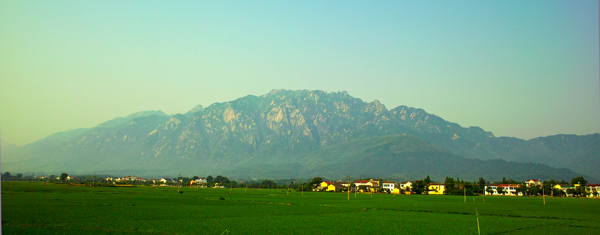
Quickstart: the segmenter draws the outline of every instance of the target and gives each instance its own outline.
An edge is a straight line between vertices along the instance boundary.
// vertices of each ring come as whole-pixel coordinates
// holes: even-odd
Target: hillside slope
[[[406,135],[415,136],[449,151],[455,155],[475,159],[501,159],[510,161],[543,163],[598,177],[597,171],[600,135],[544,137],[527,141],[515,138],[498,137],[477,127],[465,128],[419,109],[402,106],[389,110],[377,100],[367,103],[344,92],[274,90],[262,96],[247,96],[228,102],[213,104],[205,108],[199,106],[187,113],[169,116],[159,111],[140,112],[129,116],[108,121],[94,128],[56,134],[28,145],[2,150],[2,169],[13,171],[75,171],[84,173],[99,172],[147,175],[174,174],[180,172],[196,175],[217,174],[230,170],[260,164],[287,166],[291,168],[298,168],[297,163],[315,151],[354,139],[396,135]]]

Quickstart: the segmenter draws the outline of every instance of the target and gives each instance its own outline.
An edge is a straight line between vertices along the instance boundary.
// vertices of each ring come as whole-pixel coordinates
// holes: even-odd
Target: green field
[[[288,195],[281,190],[235,189],[231,196],[228,189],[208,189],[182,188],[183,194],[178,193],[176,187],[92,187],[20,182],[2,182],[2,234],[145,234],[151,233],[166,234],[355,234],[374,233],[395,234],[399,233],[422,234],[478,234],[476,210],[478,210],[481,234],[600,234],[600,199],[560,198],[546,198],[546,206],[540,197],[509,197],[505,196],[487,197],[467,197],[467,204],[461,196],[417,195],[400,195],[366,194],[350,195],[350,202],[345,193],[308,193],[292,192]]]

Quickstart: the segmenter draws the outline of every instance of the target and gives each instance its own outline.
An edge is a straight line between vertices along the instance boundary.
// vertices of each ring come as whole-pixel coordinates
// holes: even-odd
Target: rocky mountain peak
[[[195,115],[179,114],[168,116],[159,111],[142,112],[109,121],[91,129],[83,129],[50,136],[44,140],[26,146],[16,147],[9,153],[3,152],[3,167],[14,170],[59,171],[57,167],[84,170],[89,172],[105,170],[124,170],[137,169],[148,173],[165,172],[177,173],[181,169],[196,175],[200,172],[218,174],[237,167],[248,167],[254,171],[259,164],[299,164],[308,168],[301,159],[309,153],[335,145],[358,139],[396,135],[409,135],[448,150],[455,154],[469,158],[488,159],[502,159],[516,161],[549,163],[591,174],[597,171],[600,136],[558,136],[529,141],[512,138],[495,138],[492,133],[477,127],[464,128],[417,108],[402,106],[389,110],[378,100],[368,103],[351,96],[346,92],[330,92],[306,90],[288,90],[278,89],[259,97],[250,95],[232,101],[212,104],[205,109],[199,105],[188,112]],[[387,156],[386,147],[379,142],[384,139],[371,139],[368,146],[381,146],[367,152],[376,157]],[[30,159],[29,166],[19,163],[7,165],[5,159]],[[562,159],[562,155],[577,161],[550,160]],[[314,168],[316,174],[330,168]],[[323,156],[335,156],[338,154],[326,152]],[[377,173],[377,165],[368,170]],[[418,146],[407,144],[411,148],[418,150]],[[417,143],[410,140],[406,143]],[[339,164],[332,160],[332,164]]]
[[[186,114],[192,114],[203,111],[204,109],[202,105],[196,105],[196,106],[187,112]]]

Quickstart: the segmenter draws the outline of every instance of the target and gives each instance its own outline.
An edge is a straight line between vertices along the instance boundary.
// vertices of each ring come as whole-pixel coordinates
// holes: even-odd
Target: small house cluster
[[[399,182],[379,180],[369,179],[371,180],[356,180],[349,185],[349,182],[339,181],[338,182],[324,181],[317,185],[312,185],[314,186],[313,191],[339,192],[346,191],[350,185],[351,192],[366,193],[372,193],[385,192],[393,194],[411,194],[412,182]],[[429,194],[444,194],[444,184],[431,183],[429,187]]]
[[[323,181],[319,184],[313,185],[313,191],[338,192],[347,192],[350,188],[350,192],[365,193],[375,193],[384,192],[394,194],[412,194],[413,182],[401,182],[387,181],[370,179],[370,180],[341,181],[334,182],[330,181]],[[486,195],[524,196],[524,192],[527,191],[527,188],[536,187],[542,190],[543,182],[538,179],[530,179],[524,182],[511,184],[489,184],[483,187],[483,193]],[[430,183],[425,186],[426,189],[424,193],[432,195],[441,195],[445,194],[445,183]],[[551,188],[555,191],[554,189],[562,191],[564,196],[574,196],[569,189],[576,189],[581,188],[579,184],[570,185],[568,184],[553,184]],[[600,197],[600,184],[586,184],[584,190],[587,192],[586,197]],[[541,190],[536,195],[544,194]]]
[[[486,196],[487,195],[500,195],[519,196],[523,196],[523,193],[519,192],[518,193],[519,184],[490,184],[489,186],[485,186],[484,191]],[[530,179],[524,182],[527,187],[537,186],[541,186],[543,184],[542,183],[539,179]],[[567,187],[569,187],[568,184],[564,185],[562,185],[563,188],[558,184],[554,187],[558,186],[558,190],[559,189],[564,189],[566,194],[566,186]],[[488,188],[490,189],[492,190],[488,190]],[[498,190],[501,189],[500,191]]]
[[[542,182],[538,179],[531,179],[524,182],[524,184],[490,184],[489,186],[485,186],[485,195],[496,195],[519,196],[524,196],[523,190],[518,190],[524,186],[527,188],[535,187],[539,186],[543,186]],[[580,183],[571,185],[567,184],[551,184],[551,190],[555,191],[555,189],[563,193],[568,196],[572,196],[571,190],[574,190],[581,187]],[[600,192],[600,184],[586,184],[585,187],[585,191],[590,193],[586,197],[600,197],[597,193],[594,196],[594,192]]]
[[[158,179],[145,179],[141,177],[130,176],[127,176],[123,177],[119,177],[115,178],[111,177],[104,178],[105,182],[112,182],[113,184],[118,183],[145,183],[147,182],[153,184],[159,184],[163,186],[166,186],[170,184],[176,184],[178,183],[176,179],[168,178],[170,177],[165,177]],[[203,185],[207,184],[207,179],[205,178],[197,178],[199,179],[191,180],[189,182],[190,186],[199,185]]]

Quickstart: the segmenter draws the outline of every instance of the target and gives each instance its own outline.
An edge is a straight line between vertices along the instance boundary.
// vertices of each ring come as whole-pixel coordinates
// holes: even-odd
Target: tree
[[[559,197],[565,194],[564,193],[562,190],[552,187],[551,192],[552,196],[557,197],[557,196]]]
[[[521,185],[520,183],[516,190],[518,196],[518,193],[520,193],[524,196],[527,195],[528,188],[526,184],[525,183],[521,183]]]
[[[228,178],[220,175],[219,175],[215,178],[214,178],[213,182],[215,183],[219,183],[219,185],[228,184],[230,182]]]
[[[2,178],[10,178],[11,176],[10,172],[4,172],[6,173],[2,174]]]
[[[484,178],[480,177],[479,177],[478,181],[478,185],[480,185],[482,187],[486,185],[486,180]]]
[[[455,195],[456,187],[455,188],[455,183],[453,177],[446,177],[444,184],[445,191],[444,192],[445,195]]]
[[[507,181],[506,179],[507,184],[517,184],[520,183],[512,179],[508,179]]]
[[[23,174],[22,173],[18,173],[16,176],[16,178],[20,178],[19,179],[23,177]]]
[[[425,192],[426,187],[425,182],[424,184],[423,180],[417,180],[412,183],[412,185],[411,190],[416,194],[422,194],[424,190]]]
[[[552,187],[550,183],[546,182],[545,181],[542,185],[542,193],[545,195],[551,195],[552,193]]]
[[[498,186],[496,190],[496,191],[499,193],[497,194],[504,195],[504,188],[500,186]]]
[[[62,173],[60,176],[60,181],[62,181],[64,183],[68,176],[68,174],[66,173]]]
[[[528,188],[530,193],[530,195],[535,196],[539,195],[538,194],[542,189],[540,185],[534,185],[536,186],[532,186]]]
[[[570,195],[576,196],[577,194],[577,190],[573,189],[574,188],[571,188],[567,189],[567,194],[572,194]]]
[[[322,177],[314,177],[309,183],[309,184],[312,188],[313,185],[317,185],[321,183],[322,181],[323,183],[323,181]]]
[[[576,177],[571,180],[571,184],[572,186],[579,183],[580,187],[585,187],[587,184],[587,180],[585,180],[581,175],[580,177]]]
[[[263,180],[263,181],[260,185],[259,187],[264,188],[276,188],[277,186],[277,185],[274,181],[270,180]]]
[[[209,177],[208,175],[206,179],[208,183],[212,183],[214,179],[210,174]]]
[[[484,178],[480,177],[479,178],[478,182],[479,188],[484,189],[486,184],[486,180]]]
[[[492,195],[493,193],[493,191],[491,187],[489,185],[486,189],[486,192],[488,192],[488,194]]]
[[[187,177],[180,177],[181,183],[183,185],[190,185],[190,183],[191,179]]]

